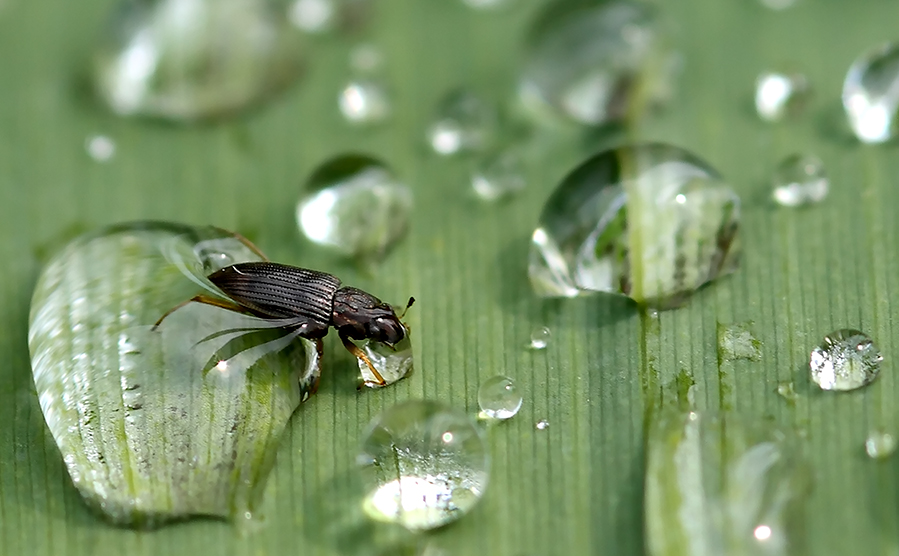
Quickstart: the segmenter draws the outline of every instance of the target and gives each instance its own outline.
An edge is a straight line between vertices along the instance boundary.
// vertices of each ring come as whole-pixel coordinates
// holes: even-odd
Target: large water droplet
[[[883,143],[896,135],[895,122],[899,108],[899,43],[889,43],[867,51],[852,63],[844,80],[842,96],[843,103],[850,124],[858,139],[866,143]]]
[[[532,29],[519,85],[519,95],[524,105],[537,114],[549,113],[559,115],[579,123],[597,126],[639,116],[647,106],[669,98],[674,64],[674,58],[660,37],[658,21],[652,8],[648,4],[626,1],[607,1],[593,5],[573,1],[551,4]]]
[[[319,371],[316,346],[260,319],[199,303],[189,303],[169,315],[157,329],[152,326],[167,310],[199,293],[211,295],[213,287],[204,276],[212,262],[203,259],[215,251],[236,262],[260,260],[245,243],[217,229],[158,223],[136,223],[116,226],[75,239],[51,259],[40,275],[32,300],[29,339],[34,379],[45,419],[81,496],[115,522],[147,525],[194,515],[214,515],[237,518],[258,505],[279,437],[296,406],[315,389]]]
[[[299,74],[299,50],[282,11],[273,0],[148,0],[124,2],[115,18],[109,35],[94,57],[95,81],[100,96],[114,111],[124,115],[144,115],[180,120],[192,120],[222,115],[244,108],[286,85]]]
[[[829,190],[829,181],[822,162],[817,156],[794,154],[786,158],[780,163],[773,176],[773,188],[772,197],[780,205],[794,207],[818,203],[826,198]]]
[[[393,347],[371,340],[365,340],[362,349],[385,382],[381,384],[366,363],[362,359],[357,359],[358,366],[365,386],[373,388],[377,388],[393,384],[411,373],[413,369],[413,351],[408,329],[405,338]]]
[[[450,523],[466,514],[483,496],[488,481],[489,471],[486,447],[481,431],[465,414],[437,402],[414,400],[395,405],[374,419],[365,436],[358,460],[362,468],[367,491],[363,504],[364,510],[372,519],[397,523],[413,530],[426,530]]]
[[[809,86],[807,80],[803,74],[777,72],[767,72],[760,75],[756,81],[755,105],[757,112],[762,119],[769,121],[778,121],[789,115],[797,114],[802,108],[808,99],[809,93]]]
[[[873,431],[867,438],[865,442],[865,450],[868,456],[874,459],[885,459],[892,455],[895,451],[897,446],[896,438],[890,433],[882,431]]]
[[[469,152],[482,151],[494,142],[497,131],[497,115],[494,107],[470,91],[461,90],[451,92],[439,103],[434,120],[427,132],[428,143],[435,153],[442,155],[452,155]]]
[[[823,390],[851,390],[870,384],[879,374],[882,355],[869,336],[860,331],[851,329],[841,329],[827,335],[822,343],[812,351],[810,359],[811,379]]]
[[[539,226],[533,233],[528,276],[537,295],[573,297],[582,293],[595,291],[623,293],[640,302],[656,308],[668,308],[680,305],[700,286],[736,269],[740,251],[738,232],[740,199],[712,168],[695,156],[679,148],[660,144],[641,144],[601,152],[577,167],[559,185],[544,206]]]
[[[526,180],[524,168],[523,153],[518,149],[513,147],[504,149],[485,157],[477,163],[471,174],[471,185],[474,192],[480,199],[490,202],[505,198],[518,193],[526,187]]]
[[[360,155],[341,155],[321,165],[309,178],[305,194],[297,205],[296,218],[301,231],[309,240],[349,256],[378,259],[405,233],[412,206],[412,191],[397,180],[384,164],[375,159]]]
[[[523,398],[516,388],[512,379],[504,376],[495,376],[484,381],[478,391],[478,401],[481,412],[480,416],[484,418],[504,420],[513,417],[519,410],[523,402]]]

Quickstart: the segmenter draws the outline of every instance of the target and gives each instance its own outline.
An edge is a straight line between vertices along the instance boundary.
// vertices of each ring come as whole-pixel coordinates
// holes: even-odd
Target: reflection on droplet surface
[[[891,434],[884,431],[873,431],[867,438],[865,442],[865,450],[868,456],[873,459],[886,459],[894,453],[897,445],[896,438]]]
[[[794,207],[818,203],[825,199],[829,191],[829,181],[822,162],[819,158],[813,155],[794,154],[784,159],[778,166],[773,176],[772,183],[773,187],[772,198],[779,204],[783,206]]]
[[[895,122],[899,108],[899,43],[888,43],[865,52],[851,64],[844,81],[842,96],[843,103],[850,125],[858,139],[865,143],[883,143],[896,135]]]
[[[479,199],[490,202],[506,198],[522,191],[526,185],[526,180],[523,162],[522,154],[517,148],[507,148],[486,157],[478,162],[471,173],[471,183],[472,189]]]
[[[379,258],[405,233],[412,206],[412,194],[410,189],[398,181],[384,164],[370,157],[350,154],[339,156],[321,165],[310,177],[304,194],[297,206],[296,217],[301,232],[311,241],[346,255],[365,258]]]
[[[157,0],[139,2],[127,1],[122,3],[106,39],[94,56],[94,77],[98,93],[115,112],[125,115],[144,115],[179,120],[193,120],[217,116],[236,111],[263,98],[292,81],[299,72],[299,53],[283,12],[273,0]]]
[[[362,346],[363,350],[384,380],[384,384],[380,384],[368,366],[363,360],[357,359],[357,363],[365,386],[372,388],[377,388],[390,385],[409,375],[413,369],[413,351],[408,329],[405,338],[393,347],[371,340],[366,340]]]
[[[762,355],[761,351],[762,343],[753,334],[751,330],[753,323],[748,322],[725,325],[718,323],[717,328],[718,352],[719,360],[737,360],[742,359],[754,361],[760,360]]]
[[[356,124],[374,124],[385,120],[389,117],[391,110],[390,100],[385,85],[378,79],[358,79],[349,83],[341,90],[338,100],[340,111],[348,122]]]
[[[363,509],[372,519],[400,524],[410,530],[427,530],[455,521],[472,509],[484,494],[489,478],[488,454],[481,431],[465,414],[434,401],[414,400],[395,405],[375,418],[364,436],[361,452],[357,459],[361,467],[366,487]]]
[[[484,381],[478,391],[478,401],[481,412],[480,416],[484,418],[503,420],[513,417],[519,410],[523,402],[523,398],[517,390],[513,381],[505,376],[495,376]]]
[[[664,309],[681,305],[698,287],[737,269],[740,251],[738,231],[740,199],[714,169],[692,154],[676,147],[650,143],[608,150],[595,155],[573,170],[559,185],[544,205],[538,228],[533,232],[528,275],[535,293],[545,297],[571,297],[590,292],[622,293],[653,308]]]
[[[822,343],[811,352],[810,365],[812,381],[824,390],[852,390],[869,384],[875,380],[879,373],[882,355],[869,336],[860,331],[851,329],[841,329],[827,335]]]
[[[498,122],[495,108],[472,92],[466,90],[452,91],[438,105],[434,119],[427,131],[427,140],[433,151],[441,155],[452,155],[469,152],[482,151],[494,141],[497,131]]]
[[[551,337],[551,330],[547,327],[544,326],[535,328],[531,333],[530,340],[530,345],[531,349],[540,350],[545,349],[547,346]]]
[[[535,424],[535,428],[540,431],[545,430],[549,427],[549,423],[546,419],[542,419]]]
[[[105,162],[109,160],[114,156],[116,149],[115,142],[110,138],[104,135],[95,135],[88,138],[85,143],[86,150],[91,158],[98,162]]]
[[[336,8],[334,4],[334,0],[295,0],[290,5],[288,9],[288,16],[292,24],[299,29],[311,33],[318,33],[327,31],[332,28],[335,15]]]
[[[758,115],[763,119],[769,121],[778,121],[789,115],[798,113],[806,102],[809,94],[809,87],[805,75],[776,72],[767,72],[760,75],[756,81],[755,105]]]
[[[612,0],[591,5],[577,2],[557,3],[549,6],[542,16],[536,20],[530,35],[525,56],[526,61],[519,82],[519,96],[524,105],[537,115],[549,113],[583,124],[596,126],[638,117],[651,105],[669,98],[675,59],[660,36],[658,20],[651,6],[637,2]]]

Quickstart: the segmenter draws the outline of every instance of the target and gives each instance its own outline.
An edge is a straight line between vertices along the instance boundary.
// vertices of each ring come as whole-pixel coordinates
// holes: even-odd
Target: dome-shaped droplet
[[[585,292],[613,292],[625,294],[639,302],[657,308],[667,308],[679,305],[700,286],[736,269],[740,252],[738,231],[740,199],[713,169],[694,155],[679,148],[660,144],[640,144],[604,151],[592,157],[573,170],[559,185],[544,205],[538,228],[533,232],[529,268],[530,281],[537,295],[552,297],[573,297]]]
[[[778,121],[788,116],[799,112],[809,97],[809,89],[808,82],[804,75],[795,73],[773,72],[765,72],[758,77],[756,82],[755,101],[756,111],[761,118],[768,121]]]
[[[829,190],[829,181],[822,162],[819,158],[813,155],[806,155],[796,154],[787,157],[779,165],[775,171],[772,180],[773,191],[772,196],[776,203],[785,206],[794,207],[818,203],[825,199]]]
[[[143,0],[123,2],[106,39],[94,56],[94,78],[99,95],[115,112],[125,115],[144,115],[177,120],[196,120],[230,113],[250,105],[289,83],[299,74],[299,51],[283,12],[273,0]]]
[[[297,222],[302,233],[311,241],[346,255],[363,258],[379,258],[405,233],[412,206],[412,194],[410,189],[399,182],[385,165],[376,159],[359,155],[341,155],[322,164],[311,176],[296,211]]]
[[[362,469],[366,488],[363,508],[370,517],[377,520],[396,523],[413,530],[431,529],[455,521],[471,510],[484,494],[489,475],[488,456],[482,432],[464,413],[432,401],[413,400],[393,406],[374,419],[363,440],[362,450],[357,460]]]
[[[882,356],[880,351],[874,344],[870,337],[861,331],[849,329],[841,329],[827,335],[822,343],[811,352],[810,365],[812,381],[824,390],[852,390],[869,384],[875,380],[879,373]]]
[[[486,156],[476,163],[471,173],[471,187],[476,196],[484,201],[491,202],[506,198],[521,192],[525,187],[527,183],[522,150],[515,147],[509,147]]]
[[[883,143],[896,135],[896,121],[899,108],[899,43],[889,43],[869,50],[855,60],[849,69],[844,81],[842,96],[843,103],[851,128],[860,141],[867,143]]]
[[[615,0],[595,3],[569,1],[552,3],[533,26],[525,52],[525,64],[519,81],[519,96],[526,107],[537,114],[550,113],[583,124],[597,126],[639,116],[649,105],[666,99],[670,94],[674,59],[660,35],[659,24],[652,6],[638,2]]]
[[[495,142],[498,125],[496,109],[486,101],[470,91],[458,90],[450,93],[441,100],[437,108],[435,116],[427,131],[428,144],[435,153],[445,156],[482,151]]]
[[[390,346],[370,339],[363,343],[362,348],[384,382],[381,384],[363,359],[356,359],[365,386],[372,388],[378,388],[390,385],[409,375],[413,369],[413,351],[408,329],[405,338],[394,346]]]
[[[888,432],[882,431],[873,431],[867,438],[865,442],[865,450],[868,456],[873,459],[885,459],[892,455],[895,451],[897,446],[896,438]]]
[[[551,337],[551,330],[547,327],[543,326],[541,327],[537,327],[532,330],[530,337],[530,349],[539,350],[545,349],[548,345]]]
[[[513,417],[519,410],[523,402],[522,395],[518,392],[514,382],[506,376],[495,376],[484,381],[478,391],[478,402],[483,418],[504,420]]]

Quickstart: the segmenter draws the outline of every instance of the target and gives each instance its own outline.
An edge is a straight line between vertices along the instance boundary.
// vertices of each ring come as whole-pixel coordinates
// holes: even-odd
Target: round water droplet
[[[389,117],[391,110],[389,97],[384,84],[378,80],[360,79],[348,83],[341,91],[338,99],[340,111],[348,122],[356,124],[371,124],[383,121]]]
[[[888,43],[865,52],[850,67],[844,81],[842,96],[843,103],[850,125],[858,139],[866,143],[883,143],[896,135],[895,122],[899,105],[899,43]]]
[[[490,202],[511,196],[519,192],[525,188],[526,182],[522,153],[516,148],[509,148],[484,158],[474,168],[471,175],[471,185],[474,192],[480,199]]]
[[[483,382],[478,391],[478,401],[482,416],[486,418],[504,420],[513,417],[519,410],[523,401],[522,395],[518,392],[512,379],[504,376],[495,376]]]
[[[363,503],[364,510],[373,519],[400,524],[411,530],[427,530],[449,523],[465,515],[483,496],[489,477],[488,456],[482,432],[465,414],[434,401],[413,400],[396,405],[375,418],[364,437],[361,453],[357,459],[362,468],[367,493]]]
[[[808,99],[810,89],[805,75],[776,72],[765,72],[758,77],[756,81],[755,104],[758,115],[763,119],[769,121],[778,121],[789,115],[797,114],[802,108]]]
[[[98,162],[105,162],[111,159],[115,155],[116,145],[112,139],[103,135],[95,135],[88,138],[85,143],[86,150],[91,158]]]
[[[434,121],[427,130],[428,143],[435,153],[442,155],[452,155],[483,150],[494,141],[497,131],[497,116],[495,108],[470,91],[460,90],[448,94],[438,105]]]
[[[299,52],[283,11],[272,0],[158,0],[137,2],[123,2],[106,40],[94,56],[94,75],[99,96],[116,112],[125,115],[144,115],[180,120],[202,119],[234,112],[261,99],[292,81],[299,74]]]
[[[291,23],[297,28],[309,33],[319,33],[329,31],[333,26],[335,16],[336,8],[334,0],[295,0],[290,5],[288,9],[288,16]]]
[[[895,451],[897,445],[896,438],[890,433],[882,431],[874,431],[868,437],[865,442],[865,450],[868,456],[874,459],[885,459],[892,455]]]
[[[530,281],[537,295],[549,297],[573,297],[586,292],[612,292],[625,294],[640,303],[661,309],[679,306],[700,286],[736,269],[740,252],[738,231],[740,199],[713,169],[694,155],[676,147],[650,143],[607,150],[592,157],[572,171],[559,185],[544,205],[538,228],[533,232],[529,266]]]
[[[539,421],[535,424],[535,428],[538,430],[546,430],[549,426],[549,422],[544,419]]]
[[[823,390],[851,390],[870,384],[879,374],[882,355],[869,336],[858,330],[840,329],[827,335],[822,343],[812,351],[810,359],[811,379]]]
[[[551,330],[547,327],[538,327],[533,330],[530,337],[530,348],[537,350],[541,350],[546,348],[551,337]]]
[[[526,61],[519,83],[519,96],[525,106],[538,115],[549,113],[583,124],[598,126],[638,116],[650,105],[668,99],[670,92],[675,58],[661,39],[655,11],[649,5],[630,1],[609,1],[592,5],[574,1],[552,3],[534,25],[526,51]]]
[[[772,197],[780,205],[794,207],[818,203],[826,198],[829,190],[829,180],[824,169],[822,161],[814,155],[806,155],[794,154],[784,159],[777,168],[772,179],[773,190]]]
[[[301,232],[311,241],[349,256],[368,258],[380,258],[405,232],[412,205],[412,194],[410,189],[398,182],[391,172],[380,162],[372,158],[359,155],[341,155],[321,165],[309,179],[304,197],[298,203],[296,215]]]

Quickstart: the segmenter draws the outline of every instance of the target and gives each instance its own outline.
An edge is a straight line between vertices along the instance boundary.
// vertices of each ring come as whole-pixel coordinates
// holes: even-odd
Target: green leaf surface
[[[666,111],[630,132],[629,138],[666,141],[692,150],[719,170],[742,196],[744,263],[737,273],[703,289],[684,307],[644,319],[630,302],[606,296],[544,303],[532,296],[526,277],[527,242],[544,200],[569,169],[616,137],[559,132],[540,141],[528,163],[528,190],[503,205],[483,206],[469,198],[466,163],[428,156],[422,138],[433,107],[448,89],[464,84],[495,100],[508,102],[529,17],[539,5],[523,0],[496,14],[475,12],[459,1],[386,0],[377,4],[370,27],[353,38],[325,37],[309,43],[308,70],[297,86],[236,120],[192,128],[116,118],[96,105],[85,92],[83,72],[112,1],[0,0],[0,311],[0,555],[188,554],[253,555],[376,554],[400,536],[389,527],[356,521],[354,459],[363,429],[377,412],[405,398],[435,398],[475,414],[478,383],[499,373],[514,377],[526,399],[519,416],[488,431],[493,470],[486,497],[467,518],[411,543],[429,554],[506,556],[643,553],[644,410],[657,402],[664,385],[691,375],[698,410],[730,409],[805,429],[814,484],[806,519],[809,554],[894,554],[899,552],[898,460],[874,461],[864,456],[863,439],[874,429],[898,430],[894,358],[899,332],[891,327],[898,310],[889,302],[899,283],[896,146],[862,146],[849,134],[838,98],[848,64],[865,48],[899,36],[897,3],[884,0],[801,0],[795,8],[775,13],[753,1],[677,0],[661,3],[685,62],[677,93]],[[356,392],[356,363],[329,337],[320,392],[297,410],[284,433],[261,509],[263,520],[243,532],[220,520],[195,520],[144,533],[109,525],[89,510],[75,490],[41,415],[31,377],[27,345],[28,301],[46,255],[76,231],[138,218],[224,226],[250,236],[273,260],[323,269],[396,304],[413,294],[418,301],[407,317],[414,331],[415,374],[389,388]],[[374,272],[364,272],[299,240],[292,211],[302,183],[318,163],[347,150],[383,157],[416,194],[410,234]],[[883,372],[874,385],[853,393],[817,392],[806,375],[808,352],[830,330],[849,327],[867,331],[884,352]],[[342,122],[335,94],[347,78],[347,53],[357,40],[373,41],[384,49],[396,110],[391,123],[362,132]],[[820,155],[832,179],[832,192],[824,204],[805,210],[781,210],[768,202],[768,177],[779,160],[798,150]],[[752,112],[752,86],[758,72],[792,63],[808,75],[816,94],[802,117],[780,125],[763,124]],[[717,325],[749,322],[762,346],[760,360],[717,360]],[[84,139],[99,132],[117,144],[116,156],[102,165],[85,154]],[[531,329],[546,324],[554,333],[546,351],[525,350]],[[795,404],[776,394],[779,381],[795,382]],[[533,429],[540,418],[551,423],[545,431]]]

